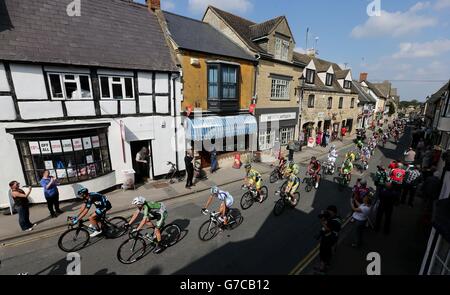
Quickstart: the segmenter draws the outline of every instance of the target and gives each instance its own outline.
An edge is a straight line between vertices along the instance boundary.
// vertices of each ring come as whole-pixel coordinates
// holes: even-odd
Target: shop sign
[[[29,144],[30,150],[32,155],[40,155],[40,147],[38,142],[29,142]]]
[[[41,153],[44,154],[51,154],[51,149],[50,142],[48,141],[41,141],[40,143],[39,141]]]
[[[286,113],[270,114],[264,114],[260,116],[260,122],[271,122],[275,121],[292,120],[296,120],[296,113],[294,112],[290,113]]]

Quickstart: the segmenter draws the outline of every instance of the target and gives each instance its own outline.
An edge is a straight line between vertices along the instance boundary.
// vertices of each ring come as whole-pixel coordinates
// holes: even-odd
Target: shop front
[[[193,151],[195,156],[200,156],[202,167],[208,167],[211,163],[211,154],[213,153],[218,157],[224,157],[228,154],[233,154],[236,152],[244,152],[256,150],[255,137],[257,133],[257,123],[255,117],[248,115],[239,115],[235,116],[216,116],[192,118],[185,118],[185,126],[187,150]]]
[[[258,141],[258,150],[262,151],[269,150],[278,145],[285,146],[291,141],[295,139],[296,133],[296,128],[298,120],[298,108],[273,109],[265,108],[256,109],[256,115],[258,119],[259,126]]]

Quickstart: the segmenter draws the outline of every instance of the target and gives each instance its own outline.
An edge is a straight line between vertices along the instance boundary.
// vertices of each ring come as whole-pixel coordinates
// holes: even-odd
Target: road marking
[[[299,275],[304,269],[310,265],[310,264],[319,254],[320,243],[310,251],[293,269],[289,274],[290,275]],[[349,215],[346,219],[346,220],[342,226],[341,231],[347,226],[351,219],[351,215]]]
[[[28,239],[20,240],[16,242],[7,243],[3,243],[1,246],[2,248],[6,248],[15,247],[33,242],[38,240],[47,238],[55,236],[67,230],[66,228],[59,230],[49,233],[41,235],[38,235],[34,237]]]

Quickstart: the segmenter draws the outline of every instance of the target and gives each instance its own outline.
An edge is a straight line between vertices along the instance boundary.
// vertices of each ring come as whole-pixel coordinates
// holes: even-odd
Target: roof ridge
[[[234,14],[223,10],[216,7],[212,5],[207,6],[217,11],[225,13],[241,19],[245,21],[253,24],[254,25],[258,23],[254,23],[256,22],[250,20]]]
[[[262,25],[271,21],[277,20],[285,17],[283,16],[277,16],[279,17],[275,17],[271,19],[269,19],[265,21],[258,23],[256,23],[250,26],[251,27],[255,27],[261,25]]]
[[[198,22],[203,24],[208,25],[212,27],[210,24],[205,22],[201,20],[196,19],[182,15],[171,12],[165,11],[161,11],[165,14],[169,14],[179,17],[187,19],[193,21]],[[126,0],[121,0],[124,1]]]

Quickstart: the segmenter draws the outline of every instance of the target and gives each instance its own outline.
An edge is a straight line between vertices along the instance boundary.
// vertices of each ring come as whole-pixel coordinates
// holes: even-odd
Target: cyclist
[[[294,195],[296,192],[301,181],[299,177],[293,172],[291,172],[289,176],[287,185],[285,191],[286,194],[288,195],[291,202],[293,206],[295,206],[297,201],[294,196]]]
[[[383,144],[387,144],[386,143],[389,137],[389,133],[385,131],[383,134],[382,138],[383,142]]]
[[[335,163],[338,157],[338,155],[335,145],[331,145],[330,152],[329,150],[328,157],[328,161],[332,163],[334,166],[335,164]]]
[[[219,209],[220,216],[219,219],[225,225],[229,224],[228,223],[228,219],[227,215],[232,206],[234,202],[234,199],[230,193],[220,190],[217,186],[213,186],[211,189],[211,195],[210,195],[204,208],[202,208],[202,213],[206,212],[205,211],[210,205],[213,200],[213,198],[218,198],[221,202]]]
[[[321,166],[319,162],[320,161],[317,161],[316,157],[313,156],[308,166],[307,171],[308,174],[315,179],[315,188],[317,189],[319,186],[320,176],[319,172],[320,173]]]
[[[361,150],[363,146],[363,143],[361,139],[359,139],[356,141],[356,145],[359,150]]]
[[[150,228],[154,228],[154,232],[156,237],[157,246],[153,252],[157,254],[161,253],[164,249],[164,245],[161,244],[161,230],[163,227],[167,218],[168,214],[167,210],[164,204],[160,202],[147,201],[144,197],[140,196],[133,199],[132,204],[138,208],[131,218],[128,225],[132,225],[135,221],[143,209],[143,217],[141,221],[135,231],[139,231],[147,224]],[[156,225],[151,221],[156,219]]]
[[[351,180],[351,174],[353,169],[353,165],[351,160],[348,158],[347,158],[342,165],[341,169],[341,173],[347,180],[347,182],[350,182]]]
[[[361,151],[361,161],[364,165],[365,169],[368,169],[368,163],[370,159],[371,155],[371,151],[368,146],[364,146]]]
[[[94,237],[102,233],[101,224],[101,220],[105,218],[106,212],[110,210],[112,206],[108,199],[104,195],[94,192],[89,192],[87,188],[80,188],[77,193],[78,197],[82,199],[85,202],[82,206],[78,215],[72,218],[73,224],[76,224],[80,220],[87,215],[92,205],[95,205],[96,209],[94,213],[90,215],[89,220],[91,229],[92,228],[96,230],[89,236]]]
[[[352,164],[356,159],[356,155],[354,151],[351,151],[347,153],[346,156],[346,160],[348,159]]]
[[[259,199],[259,202],[262,203],[263,201],[263,197],[261,194],[262,181],[262,177],[260,173],[256,170],[254,169],[250,163],[249,163],[245,165],[246,172],[246,176],[244,180],[245,183],[249,186],[254,186],[257,191]]]
[[[297,175],[299,172],[299,166],[295,162],[291,161],[289,162],[288,162],[283,172],[283,176],[287,178],[288,177],[289,177],[291,173],[293,173]]]
[[[279,171],[283,172],[285,170],[287,163],[287,161],[285,157],[284,156],[280,156],[279,159],[278,167]]]

